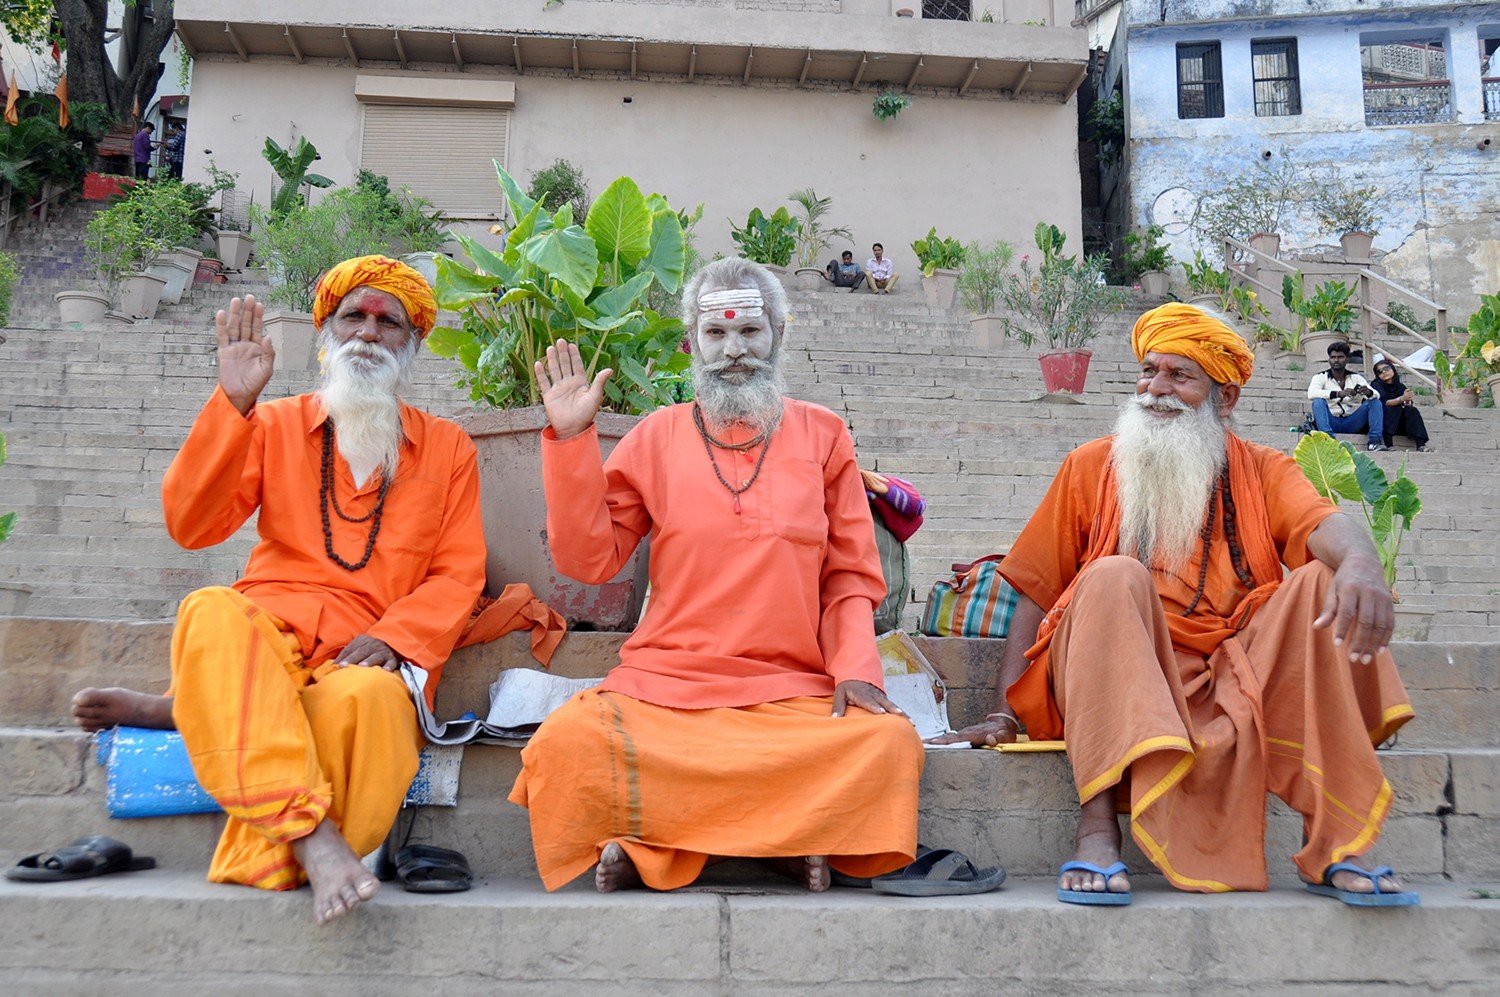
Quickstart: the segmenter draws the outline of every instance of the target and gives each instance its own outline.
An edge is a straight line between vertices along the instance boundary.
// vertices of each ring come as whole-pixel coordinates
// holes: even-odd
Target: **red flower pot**
[[[85,200],[104,200],[123,195],[134,185],[134,179],[122,175],[106,174],[95,172],[88,172],[85,177],[83,188],[83,196]]]
[[[205,257],[198,260],[194,277],[194,282],[213,283],[222,283],[226,280],[222,275],[222,260]]]
[[[1060,393],[1079,394],[1083,392],[1092,351],[1071,349],[1050,351],[1039,357],[1045,389],[1048,393]]]

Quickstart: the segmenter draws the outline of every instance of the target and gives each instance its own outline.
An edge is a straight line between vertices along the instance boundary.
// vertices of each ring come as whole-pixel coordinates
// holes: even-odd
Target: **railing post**
[[[1357,286],[1364,354],[1370,367],[1368,369],[1373,370],[1374,354],[1373,317],[1371,310],[1371,290],[1367,271],[1362,269],[1359,273]]]
[[[1436,325],[1437,341],[1439,348],[1446,353],[1450,345],[1449,329],[1446,308],[1441,306],[1437,308],[1436,319]]]

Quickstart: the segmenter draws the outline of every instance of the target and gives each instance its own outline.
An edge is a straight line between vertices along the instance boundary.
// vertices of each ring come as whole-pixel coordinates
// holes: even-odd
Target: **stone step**
[[[721,882],[666,894],[630,891],[600,896],[582,885],[549,895],[530,880],[491,877],[464,894],[416,895],[389,886],[366,907],[327,930],[312,929],[308,892],[273,894],[205,883],[192,874],[156,871],[43,887],[0,882],[0,979],[20,992],[107,991],[175,995],[299,990],[331,995],[431,991],[599,995],[822,994],[837,986],[876,997],[990,992],[1047,993],[1074,991],[1184,995],[1208,991],[1328,994],[1416,988],[1464,995],[1489,992],[1500,969],[1500,906],[1462,885],[1422,884],[1423,906],[1416,910],[1357,911],[1281,882],[1269,893],[1205,897],[1142,884],[1132,905],[1106,914],[1058,904],[1051,881],[1011,880],[1001,891],[973,898],[900,899],[841,889],[813,896],[765,880]],[[39,939],[87,937],[88,944],[42,944]]]

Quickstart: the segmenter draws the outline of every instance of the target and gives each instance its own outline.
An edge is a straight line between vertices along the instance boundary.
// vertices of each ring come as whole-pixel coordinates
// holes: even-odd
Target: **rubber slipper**
[[[55,852],[34,854],[20,860],[17,865],[6,871],[6,878],[15,881],[38,882],[60,882],[88,878],[115,873],[147,870],[156,867],[155,859],[150,857],[135,857],[130,847],[115,839],[104,836],[93,836],[78,839]]]
[[[461,892],[470,889],[473,878],[471,869],[465,857],[458,851],[425,844],[403,846],[396,854],[396,879],[406,891],[416,893],[438,893]]]
[[[1108,880],[1118,874],[1130,874],[1124,862],[1117,861],[1105,869],[1092,863],[1080,861],[1068,861],[1059,868],[1059,875],[1071,871],[1084,871],[1104,876],[1107,889],[1103,892],[1090,892],[1067,890],[1059,886],[1057,890],[1057,897],[1060,902],[1081,905],[1122,906],[1130,904],[1132,899],[1131,891],[1116,892],[1108,890]]]
[[[835,869],[831,873],[832,885],[848,888],[868,889],[871,885],[871,878],[853,876],[842,873]],[[915,850],[914,859],[920,858],[932,850],[918,842]]]
[[[1369,870],[1347,862],[1333,863],[1325,870],[1322,884],[1306,883],[1306,889],[1312,893],[1337,899],[1349,906],[1378,907],[1415,906],[1420,904],[1419,894],[1413,891],[1383,891],[1379,881],[1381,877],[1394,876],[1394,870],[1388,865]],[[1348,871],[1371,881],[1373,892],[1369,893],[1340,889],[1331,885],[1332,875],[1340,871]]]
[[[928,851],[902,870],[872,878],[871,889],[876,892],[894,895],[920,897],[981,894],[998,889],[1007,876],[1003,867],[978,869],[962,852],[941,848]]]

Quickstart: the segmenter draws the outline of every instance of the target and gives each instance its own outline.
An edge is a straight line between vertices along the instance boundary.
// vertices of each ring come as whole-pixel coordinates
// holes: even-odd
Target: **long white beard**
[[[774,431],[782,416],[785,387],[780,351],[776,350],[769,360],[762,361],[748,356],[735,361],[723,360],[710,364],[701,362],[695,353],[692,367],[694,395],[709,425],[720,429],[735,425],[743,426],[755,434]],[[739,383],[723,376],[723,371],[734,362],[751,369]]]
[[[394,477],[398,464],[402,431],[399,402],[400,394],[410,387],[409,376],[418,341],[414,335],[398,353],[354,338],[337,347],[326,333],[319,338],[327,357],[322,385],[318,393],[335,426],[337,450],[347,462],[357,486],[361,486],[379,468],[388,479]]]
[[[1131,397],[1116,422],[1112,459],[1119,486],[1121,509],[1119,551],[1148,565],[1174,572],[1183,568],[1201,544],[1201,531],[1216,480],[1226,461],[1226,429],[1216,410],[1215,398],[1209,398],[1194,408],[1172,397],[1153,398],[1145,394]],[[1154,416],[1147,410],[1154,407],[1188,413],[1167,419]]]

